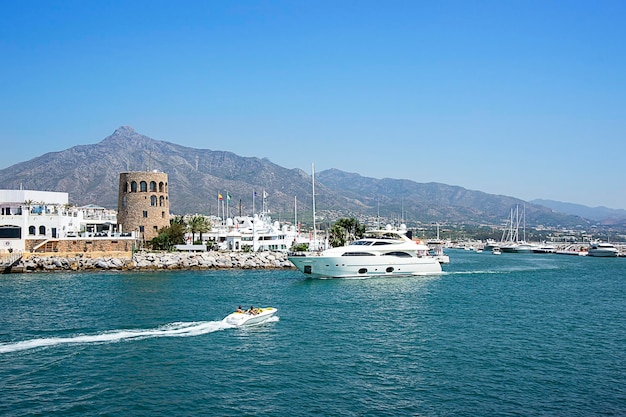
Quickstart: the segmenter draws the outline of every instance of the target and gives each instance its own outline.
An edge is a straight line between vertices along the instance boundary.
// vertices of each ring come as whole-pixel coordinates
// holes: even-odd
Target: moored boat
[[[516,242],[518,243],[513,243],[501,246],[500,248],[502,252],[513,253],[532,253],[537,246],[533,244],[531,244],[524,242]]]
[[[619,251],[613,244],[609,243],[604,243],[600,242],[598,243],[592,243],[589,247],[587,251],[587,256],[596,257],[618,257]]]
[[[318,254],[310,254],[302,256],[294,255],[287,257],[297,269],[306,275],[315,278],[342,278],[388,276],[403,276],[437,274],[442,272],[440,261],[435,257],[430,255],[428,246],[420,242],[413,241],[407,236],[405,227],[397,231],[388,225],[386,229],[367,231],[364,237],[344,246],[328,249]]]
[[[533,253],[540,253],[544,254],[555,253],[556,251],[556,247],[552,245],[548,244],[544,244],[533,248]]]

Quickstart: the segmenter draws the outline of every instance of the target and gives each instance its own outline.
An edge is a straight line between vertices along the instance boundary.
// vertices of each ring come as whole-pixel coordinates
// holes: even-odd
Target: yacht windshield
[[[393,240],[402,240],[401,236],[397,235],[399,234],[393,233],[388,232],[386,233],[376,233],[366,234],[365,237],[368,238],[380,239]]]

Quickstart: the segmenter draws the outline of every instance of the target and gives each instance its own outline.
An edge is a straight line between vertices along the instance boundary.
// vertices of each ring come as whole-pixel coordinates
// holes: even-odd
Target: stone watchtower
[[[134,172],[120,173],[119,179],[118,208],[117,221],[123,232],[137,232],[140,239],[148,241],[157,236],[159,229],[170,225],[168,186],[168,174],[156,171],[150,172]]]

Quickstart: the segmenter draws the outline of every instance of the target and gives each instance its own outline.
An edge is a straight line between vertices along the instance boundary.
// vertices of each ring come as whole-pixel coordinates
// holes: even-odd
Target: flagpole
[[[223,218],[224,217],[220,216],[220,200],[219,195],[220,197],[220,193],[218,190],[217,201],[217,205],[218,211],[217,215],[219,216],[222,221],[223,224]]]

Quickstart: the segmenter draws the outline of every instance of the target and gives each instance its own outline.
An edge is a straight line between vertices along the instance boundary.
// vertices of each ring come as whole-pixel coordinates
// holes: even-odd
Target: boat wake
[[[176,322],[150,329],[115,330],[92,335],[79,335],[68,337],[56,337],[32,339],[18,342],[4,343],[0,343],[0,354],[39,348],[73,344],[89,344],[112,343],[127,340],[138,340],[150,338],[167,337],[186,337],[197,336],[236,327],[222,320],[223,321],[181,322]]]

